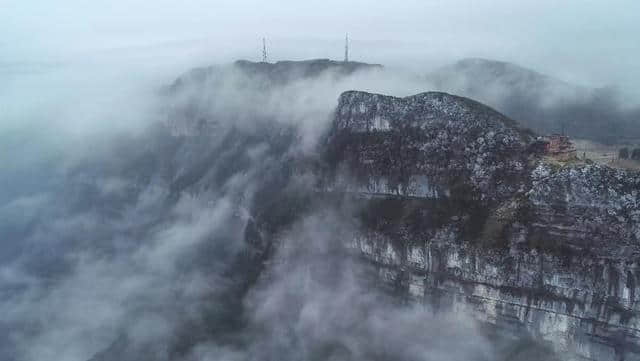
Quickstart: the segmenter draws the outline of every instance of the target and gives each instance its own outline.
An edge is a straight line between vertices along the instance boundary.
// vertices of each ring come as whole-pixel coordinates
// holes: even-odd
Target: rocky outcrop
[[[504,330],[528,333],[551,344],[553,348],[576,359],[611,360],[640,359],[640,331],[638,297],[638,254],[640,222],[640,174],[593,165],[552,165],[544,163],[530,147],[532,136],[516,127],[515,123],[489,108],[470,100],[442,93],[425,93],[403,99],[360,92],[347,92],[341,96],[327,150],[327,159],[334,169],[326,190],[342,190],[354,195],[360,204],[361,232],[348,242],[351,248],[377,266],[379,276],[401,297],[428,304],[437,309],[469,310],[479,318]]]
[[[562,166],[546,164],[537,153],[533,134],[499,112],[472,100],[444,93],[431,92],[400,98],[355,91],[342,93],[326,143],[319,148],[319,159],[289,153],[297,138],[292,126],[277,127],[266,118],[263,105],[268,103],[270,92],[260,93],[254,85],[230,112],[199,110],[186,102],[180,110],[179,125],[187,124],[191,135],[204,133],[194,120],[204,116],[202,124],[218,124],[213,134],[221,138],[220,147],[206,150],[209,155],[178,174],[172,186],[173,192],[224,184],[227,178],[255,168],[262,181],[249,211],[253,215],[246,232],[255,263],[269,262],[280,232],[308,211],[341,201],[335,194],[347,194],[361,229],[351,238],[344,240],[348,247],[377,270],[376,276],[399,298],[412,302],[421,302],[435,309],[465,310],[507,334],[527,334],[549,344],[563,355],[592,360],[628,360],[640,357],[640,324],[638,320],[638,256],[640,175],[631,172],[584,164]],[[234,69],[244,75],[225,73],[224,80],[263,79],[272,87],[287,78],[284,66],[291,66],[312,77],[316,69],[345,65],[324,61],[299,64],[235,63]],[[249,166],[251,159],[237,156],[250,147],[267,149],[271,162],[262,167]],[[213,70],[195,90],[198,96],[221,74]],[[196,138],[209,145],[211,137],[189,138],[189,157],[203,152],[194,146]],[[308,177],[311,172],[320,184],[302,182],[294,192],[290,179]],[[196,104],[222,104],[228,109],[222,98],[197,99]],[[242,113],[252,120],[252,128],[237,126]],[[226,123],[235,125],[226,131],[219,126]],[[222,116],[233,117],[230,122],[220,122]],[[246,105],[248,99],[256,100],[251,107]]]
[[[477,102],[443,93],[426,93],[404,98],[397,98],[360,92],[345,92],[340,99],[331,136],[332,147],[330,156],[333,161],[347,162],[350,169],[354,170],[355,184],[364,193],[437,198],[444,195],[448,197],[464,188],[469,192],[465,197],[476,199],[486,203],[511,196],[520,185],[513,181],[520,179],[527,162],[526,148],[531,136],[516,127],[513,121]]]
[[[435,310],[465,310],[507,334],[527,334],[549,344],[567,358],[595,360],[640,359],[638,239],[640,223],[640,174],[588,164],[550,165],[541,160],[532,133],[519,128],[515,121],[476,101],[444,93],[429,92],[403,98],[353,91],[342,93],[326,141],[315,154],[293,152],[298,138],[294,125],[271,121],[283,113],[280,105],[271,111],[267,106],[283,96],[274,90],[296,81],[321,75],[336,76],[370,66],[319,60],[307,62],[252,63],[238,62],[228,69],[198,69],[176,81],[169,91],[179,100],[172,109],[171,133],[185,143],[177,154],[171,194],[225,186],[229,179],[261,179],[245,212],[251,216],[245,231],[254,280],[272,260],[280,233],[307,213],[348,200],[348,218],[355,216],[359,229],[344,241],[351,251],[372,265],[381,286],[408,302],[421,302]]]

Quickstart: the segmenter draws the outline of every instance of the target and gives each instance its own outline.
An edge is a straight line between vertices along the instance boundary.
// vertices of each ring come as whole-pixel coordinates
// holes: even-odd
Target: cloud
[[[5,250],[11,255],[0,262],[0,355],[9,360],[32,361],[53,358],[63,361],[150,360],[231,360],[370,359],[421,360],[494,359],[494,347],[466,315],[431,314],[419,305],[401,305],[366,282],[362,275],[376,271],[354,260],[344,246],[357,227],[346,210],[323,206],[308,214],[291,214],[281,201],[308,195],[318,180],[304,167],[296,168],[303,156],[311,157],[330,124],[338,96],[344,90],[359,89],[401,96],[426,91],[423,79],[400,69],[361,71],[345,77],[330,71],[312,79],[297,79],[276,87],[227,65],[213,68],[169,97],[158,93],[156,88],[167,76],[156,69],[138,78],[139,63],[114,66],[75,64],[38,74],[13,75],[3,106],[9,110],[2,127],[19,139],[2,158],[11,163],[10,184],[20,185],[0,192],[0,211]],[[246,256],[256,252],[245,243],[251,231],[272,236],[279,242],[273,261],[263,266],[260,258],[247,262]],[[260,215],[283,222],[275,229],[255,227]]]
[[[375,267],[355,260],[346,246],[356,231],[353,224],[346,223],[339,210],[326,210],[322,213],[309,215],[283,234],[279,250],[261,283],[256,286],[247,300],[250,332],[255,334],[247,348],[246,359],[313,360],[476,360],[493,359],[493,351],[489,342],[481,334],[470,317],[463,314],[431,313],[420,305],[404,306],[395,302],[391,296],[381,293],[379,288],[368,283],[363,275],[375,273]],[[461,346],[459,339],[468,340]]]
[[[346,352],[357,359],[394,353],[408,342],[401,337],[393,340],[394,349],[367,350],[368,338],[383,338],[385,323],[417,329],[419,309],[404,310],[381,301],[357,281],[353,269],[358,267],[336,252],[335,227],[342,227],[339,214],[332,211],[302,220],[286,233],[276,265],[242,303],[256,265],[247,265],[242,255],[248,252],[245,236],[257,203],[299,191],[313,184],[312,174],[304,174],[291,183],[281,171],[302,152],[310,153],[328,125],[339,92],[356,86],[398,93],[411,93],[420,85],[400,73],[361,72],[345,78],[331,72],[311,80],[300,80],[266,90],[232,68],[224,67],[212,79],[166,103],[155,92],[143,93],[140,87],[109,78],[109,70],[88,79],[68,68],[56,76],[45,74],[36,104],[25,98],[28,86],[16,88],[15,99],[25,102],[26,115],[16,106],[11,112],[15,127],[22,113],[34,121],[26,129],[40,128],[45,137],[58,137],[57,156],[35,181],[18,195],[5,195],[7,201],[2,204],[3,224],[8,227],[6,247],[15,246],[13,256],[0,263],[2,295],[0,303],[3,357],[10,360],[31,361],[53,358],[63,361],[139,358],[258,359],[266,352],[273,358],[314,358],[316,354],[338,357]],[[215,133],[170,136],[158,122],[168,116],[183,121],[185,104],[217,127]],[[31,170],[52,148],[45,147],[20,169]],[[14,173],[15,180],[28,179],[29,172]],[[340,316],[343,309],[353,313],[353,317]],[[425,317],[424,323],[445,322]],[[100,78],[89,90],[83,87]],[[320,271],[309,278],[309,269]],[[237,348],[239,342],[248,348]]]
[[[509,63],[484,59],[465,59],[430,73],[428,77],[438,89],[475,99],[494,107],[499,111],[516,120],[522,125],[542,134],[565,132],[573,138],[584,138],[609,143],[635,142],[639,135],[637,125],[640,105],[626,97],[616,88],[604,88],[594,89],[573,84]]]
[[[163,196],[151,200],[155,214],[151,217],[136,213],[150,210],[147,199],[133,205],[126,213],[131,219],[106,218],[106,212],[89,212],[82,208],[79,214],[65,214],[60,218],[44,221],[40,225],[43,229],[24,241],[32,243],[37,251],[25,252],[16,261],[2,266],[3,274],[11,279],[3,279],[3,287],[12,286],[16,290],[7,295],[0,304],[4,321],[12,329],[8,336],[15,341],[19,360],[38,360],[49,357],[65,360],[84,360],[99,350],[108,346],[125,328],[135,340],[153,338],[156,342],[168,337],[180,312],[196,312],[199,301],[212,290],[208,283],[215,280],[215,274],[208,275],[200,274],[200,269],[191,269],[182,264],[195,257],[194,250],[220,227],[226,227],[230,215],[223,199],[215,206],[206,206],[186,195],[166,214],[162,212]],[[54,253],[56,259],[50,260],[50,267],[33,274],[32,263],[44,261],[38,250]],[[146,229],[138,224],[161,216],[168,216],[167,220],[155,228]],[[135,231],[147,233],[136,237],[127,233]],[[64,270],[56,269],[61,263],[67,264]],[[222,255],[229,246],[220,247]]]
[[[606,4],[573,0],[560,3],[550,0],[517,2],[502,0],[480,3],[467,0],[455,0],[444,3],[435,1],[369,2],[311,1],[303,3],[287,0],[276,6],[256,0],[207,2],[200,0],[185,1],[178,5],[165,1],[150,4],[140,1],[114,1],[105,6],[69,0],[54,5],[34,0],[4,5],[3,30],[7,35],[1,49],[8,62],[115,62],[119,59],[146,64],[147,69],[169,64],[192,62],[228,62],[238,58],[259,58],[261,37],[268,37],[272,59],[341,58],[344,33],[352,34],[354,59],[390,64],[412,65],[424,72],[427,64],[431,66],[470,56],[479,56],[510,60],[574,82],[598,87],[610,84],[618,85],[637,96],[637,86],[640,75],[635,64],[640,51],[634,36],[640,29],[635,15],[640,9],[635,0],[616,0]]]

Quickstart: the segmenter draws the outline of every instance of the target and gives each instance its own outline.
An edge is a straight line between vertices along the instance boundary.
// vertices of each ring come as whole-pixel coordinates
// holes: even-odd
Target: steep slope
[[[347,92],[342,95],[336,112],[337,116],[332,129],[332,142],[336,148],[331,156],[337,159],[350,162],[350,169],[355,170],[360,186],[375,194],[393,194],[409,196],[429,196],[437,199],[440,195],[448,196],[463,189],[473,192],[469,197],[477,196],[483,203],[508,197],[516,191],[517,184],[513,182],[525,168],[526,156],[524,151],[531,140],[531,135],[518,129],[513,121],[477,102],[443,93],[426,93],[404,98],[396,98],[359,92]],[[464,178],[471,181],[461,183]]]
[[[329,145],[329,158],[336,162],[335,169],[348,168],[352,182],[338,180],[330,186],[352,193],[361,204],[362,231],[351,240],[351,247],[378,266],[378,276],[403,297],[429,304],[438,309],[471,310],[480,318],[504,330],[525,331],[551,343],[556,350],[595,360],[635,359],[639,357],[640,333],[637,279],[640,229],[640,174],[591,165],[558,167],[544,164],[527,144],[532,138],[518,130],[512,122],[494,111],[470,100],[440,93],[426,93],[403,99],[358,92],[348,92],[341,96]]]
[[[403,98],[353,91],[341,94],[325,144],[320,143],[317,153],[291,154],[297,143],[297,127],[278,123],[265,109],[250,108],[251,127],[244,127],[234,112],[231,124],[241,124],[228,132],[214,131],[213,138],[221,137],[221,146],[199,165],[190,161],[191,171],[185,170],[173,185],[181,192],[224,185],[225,180],[252,169],[252,176],[262,180],[247,211],[253,216],[244,231],[255,261],[270,263],[281,243],[282,233],[307,214],[347,202],[344,218],[355,217],[359,231],[343,240],[345,245],[371,263],[380,288],[410,302],[421,302],[441,312],[466,310],[508,337],[532,337],[551,344],[556,351],[594,360],[632,359],[637,356],[640,332],[636,294],[638,228],[638,175],[597,166],[579,165],[559,168],[543,163],[533,145],[535,135],[519,128],[515,121],[480,103],[445,93],[425,93]],[[239,164],[242,144],[268,148],[273,162],[265,168]],[[235,155],[220,158],[228,144],[238,144]],[[297,178],[318,180],[299,184]],[[187,149],[193,148],[193,140],[187,140]],[[229,173],[216,176],[217,168]],[[269,104],[262,97],[255,104]],[[202,142],[212,137],[203,133]]]
[[[540,352],[539,344],[548,345],[566,359],[612,360],[639,358],[638,288],[639,174],[590,165],[556,166],[542,162],[534,135],[506,116],[474,100],[434,91],[401,98],[350,90],[336,100],[313,88],[319,83],[335,81],[350,71],[346,63],[315,61],[283,64],[237,63],[231,68],[197,71],[178,82],[166,96],[170,112],[150,155],[155,165],[144,168],[145,161],[127,162],[128,147],[119,158],[139,181],[161,189],[162,206],[171,211],[185,199],[197,199],[208,205],[223,205],[221,226],[201,235],[207,241],[190,250],[196,256],[182,260],[178,278],[186,270],[201,271],[214,293],[153,315],[176,324],[161,337],[136,341],[138,327],[127,328],[92,360],[106,361],[156,359],[181,360],[191,357],[244,360],[412,360],[419,359],[478,360],[508,360],[553,359],[553,354]],[[486,333],[517,347],[532,340],[537,341],[521,355],[490,343]],[[425,315],[471,315],[488,329],[476,333],[476,322],[425,318]],[[324,135],[319,142],[306,142],[307,119],[329,126],[313,128]],[[171,213],[151,223],[152,230],[134,229],[136,233],[151,232],[176,215]],[[329,70],[315,73],[316,67]]]

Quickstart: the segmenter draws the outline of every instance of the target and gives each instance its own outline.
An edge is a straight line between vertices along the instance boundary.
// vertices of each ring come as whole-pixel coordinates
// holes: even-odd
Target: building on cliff
[[[545,148],[545,154],[550,156],[556,159],[561,161],[565,161],[577,158],[577,152],[573,144],[570,140],[568,136],[564,135],[556,134],[551,135],[547,136],[543,139],[546,143]]]

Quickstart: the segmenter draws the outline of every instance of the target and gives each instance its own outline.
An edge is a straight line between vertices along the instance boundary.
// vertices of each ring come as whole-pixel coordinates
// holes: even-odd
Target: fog
[[[284,1],[273,3],[252,0],[234,1],[184,1],[178,6],[171,2],[120,1],[88,4],[82,1],[66,0],[54,3],[42,1],[3,1],[2,24],[4,37],[0,44],[3,66],[19,63],[84,62],[103,58],[128,56],[153,67],[160,63],[174,63],[210,59],[259,58],[260,37],[268,37],[272,59],[341,58],[344,33],[349,32],[353,40],[353,58],[362,61],[413,65],[419,68],[425,64],[442,64],[452,59],[476,56],[512,61],[578,83],[595,86],[616,84],[635,92],[640,73],[636,64],[640,49],[635,37],[640,29],[637,20],[640,5],[634,0],[617,0],[606,2],[573,0],[560,3],[551,0],[515,2],[506,0],[479,2],[470,0],[378,2],[364,1],[310,1],[306,2]]]
[[[355,89],[405,96],[434,88],[423,75],[439,66],[470,55],[513,61],[577,84],[588,86],[616,85],[632,100],[639,75],[635,60],[640,53],[635,37],[639,26],[633,16],[640,8],[636,1],[592,2],[478,2],[454,1],[264,3],[256,1],[120,2],[0,2],[0,55],[0,334],[0,359],[13,361],[60,360],[388,360],[492,360],[500,357],[500,345],[490,340],[467,314],[432,314],[418,305],[403,305],[371,285],[363,275],[371,272],[366,265],[353,261],[343,243],[358,226],[342,202],[302,215],[273,234],[280,246],[262,272],[262,258],[247,265],[247,239],[259,212],[285,194],[301,197],[317,181],[309,170],[280,176],[291,163],[313,154],[327,131],[339,92]],[[363,71],[342,77],[330,72],[265,90],[259,85],[264,79],[247,78],[228,65],[237,58],[258,59],[262,36],[268,37],[269,60],[342,57],[344,32],[350,32],[352,60],[386,64],[388,71]],[[192,67],[215,65],[211,78],[167,96],[166,87]],[[204,133],[197,123],[201,118],[216,125]]]
[[[2,215],[3,256],[0,274],[1,347],[3,360],[135,360],[191,359],[195,360],[244,359],[461,359],[492,359],[493,346],[476,329],[472,320],[462,315],[432,315],[417,307],[402,307],[357,277],[362,267],[351,259],[343,244],[357,225],[343,220],[346,211],[328,208],[285,226],[276,260],[254,287],[251,277],[262,264],[259,258],[248,264],[244,255],[252,252],[245,240],[256,210],[285,195],[300,197],[314,181],[312,173],[283,178],[281,173],[298,154],[311,154],[327,128],[338,93],[355,86],[402,95],[416,92],[420,85],[401,73],[388,75],[375,69],[344,77],[330,72],[264,89],[260,77],[249,78],[226,64],[213,69],[203,83],[190,83],[169,97],[152,82],[135,84],[102,72],[92,76],[66,69],[46,74],[37,87],[43,91],[36,100],[23,95],[29,86],[15,90],[9,108],[15,130],[22,116],[26,120],[7,156],[8,188],[3,192]],[[371,347],[372,340],[388,338],[388,327],[399,330],[393,340]],[[215,125],[211,133],[190,122],[204,118]],[[471,339],[464,348],[452,347],[450,336]]]

